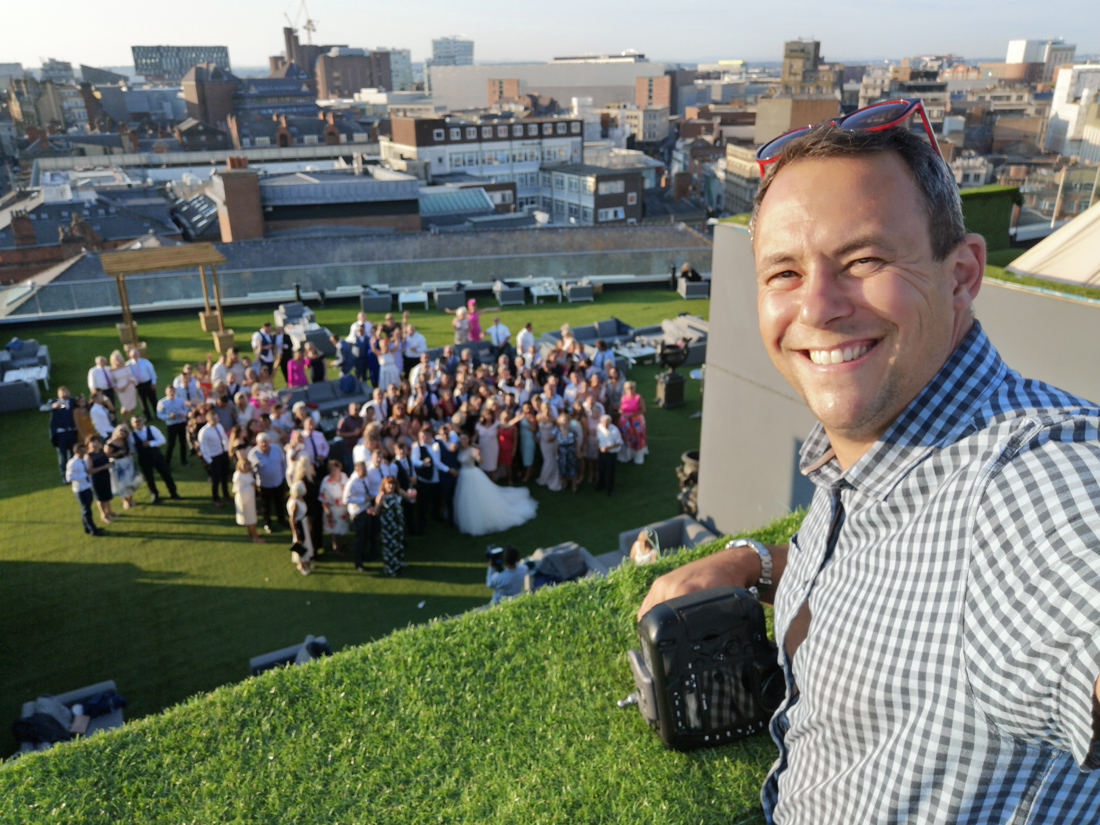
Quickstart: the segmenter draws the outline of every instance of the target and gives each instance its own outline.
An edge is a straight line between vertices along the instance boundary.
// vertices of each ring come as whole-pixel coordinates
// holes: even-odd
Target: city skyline
[[[724,59],[779,61],[783,42],[801,37],[819,39],[826,60],[848,62],[949,52],[967,59],[1003,59],[1008,40],[1062,37],[1077,46],[1077,56],[1100,54],[1100,26],[1081,31],[1080,22],[1096,15],[1093,1],[1067,0],[1052,11],[1033,2],[983,0],[960,9],[940,0],[873,6],[875,27],[849,25],[848,20],[866,21],[868,5],[845,0],[828,5],[794,2],[735,9],[727,2],[704,0],[687,11],[655,0],[637,0],[626,15],[620,6],[613,8],[572,0],[561,0],[544,14],[498,0],[472,0],[460,5],[433,0],[367,12],[349,0],[312,0],[308,9],[315,23],[314,41],[369,48],[381,46],[409,49],[417,63],[430,56],[432,38],[459,34],[474,40],[477,62],[539,62],[563,55],[616,53],[633,48],[655,61],[690,62]],[[51,5],[50,29],[35,6],[22,4],[7,10],[0,38],[0,62],[17,62],[34,69],[45,57],[98,66],[132,66],[131,45],[226,45],[234,67],[261,67],[283,47],[281,30],[288,16],[297,22],[304,42],[302,5],[294,0],[281,6],[245,0],[231,6],[198,0],[178,20],[148,15],[123,16],[105,12],[108,22],[88,37],[87,6],[72,0],[59,0]],[[679,12],[683,26],[654,25]]]

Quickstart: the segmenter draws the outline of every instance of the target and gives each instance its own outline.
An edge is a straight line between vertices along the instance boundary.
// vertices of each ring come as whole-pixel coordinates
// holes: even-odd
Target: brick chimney
[[[247,157],[232,157],[227,158],[227,167],[212,176],[214,196],[219,205],[219,220],[222,242],[262,238],[264,234],[264,222],[257,172],[248,168]]]
[[[33,223],[29,217],[26,210],[13,210],[11,214],[11,218],[10,222],[14,237],[15,244],[18,246],[25,246],[38,244]]]

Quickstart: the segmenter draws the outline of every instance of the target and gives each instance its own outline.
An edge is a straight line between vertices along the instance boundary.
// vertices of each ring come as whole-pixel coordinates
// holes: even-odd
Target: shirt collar
[[[976,319],[970,331],[933,378],[908,405],[880,438],[852,465],[842,472],[821,423],[816,424],[800,451],[800,471],[817,486],[825,488],[843,484],[878,499],[885,498],[912,468],[937,448],[955,441],[975,426],[975,416],[982,405],[995,391],[1007,374],[1008,369]]]

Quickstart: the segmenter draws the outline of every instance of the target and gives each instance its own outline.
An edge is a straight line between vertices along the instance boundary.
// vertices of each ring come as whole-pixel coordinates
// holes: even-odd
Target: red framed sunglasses
[[[791,141],[823,125],[831,124],[841,128],[858,131],[863,130],[872,131],[885,129],[900,125],[911,119],[914,114],[919,114],[926,136],[938,156],[942,158],[934,133],[928,120],[922,100],[918,98],[887,101],[873,104],[846,115],[787,132],[760,146],[755,155],[763,177],[766,165],[778,159],[784,146]]]

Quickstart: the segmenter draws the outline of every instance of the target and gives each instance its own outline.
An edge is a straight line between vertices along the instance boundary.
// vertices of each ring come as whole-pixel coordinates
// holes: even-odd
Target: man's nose
[[[806,325],[817,328],[825,328],[832,322],[849,314],[852,310],[852,303],[847,293],[848,285],[840,271],[825,263],[817,263],[806,271],[799,289],[799,321]]]

